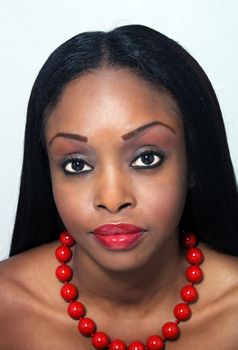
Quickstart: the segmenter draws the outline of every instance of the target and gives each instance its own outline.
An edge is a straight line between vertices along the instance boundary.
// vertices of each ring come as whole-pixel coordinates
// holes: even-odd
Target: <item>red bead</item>
[[[164,349],[164,342],[162,338],[162,337],[155,335],[150,336],[147,340],[146,347],[149,350],[160,350]]]
[[[116,339],[112,341],[109,346],[110,350],[126,350],[126,344],[122,341],[118,339]]]
[[[193,247],[188,250],[186,256],[187,260],[190,264],[199,265],[203,260],[203,255],[202,251],[198,248],[197,247]]]
[[[92,339],[92,343],[96,348],[97,349],[104,349],[109,343],[109,338],[106,333],[102,332],[97,332],[93,335]]]
[[[74,301],[68,305],[68,310],[67,308],[68,313],[71,317],[75,319],[79,319],[81,317],[85,315],[85,309],[84,305],[77,301]]]
[[[60,292],[62,297],[64,300],[69,302],[77,298],[78,294],[78,290],[77,289],[73,284],[68,283],[64,285],[63,285]]]
[[[78,329],[83,335],[88,336],[92,335],[96,328],[96,326],[93,320],[89,318],[81,318],[79,321],[78,325]]]
[[[168,322],[164,324],[162,328],[162,333],[165,338],[169,340],[173,340],[177,338],[179,334],[179,328],[175,322]]]
[[[75,243],[75,241],[69,233],[68,231],[63,231],[60,235],[59,239],[61,243],[69,247],[73,246]]]
[[[198,293],[195,287],[190,285],[185,285],[181,290],[180,294],[183,300],[189,303],[191,303],[195,302],[198,298]]]
[[[195,265],[187,268],[186,272],[186,276],[189,282],[199,283],[202,279],[203,277],[203,273],[200,267]]]
[[[143,343],[139,341],[135,341],[133,342],[129,345],[128,350],[145,350],[145,347]]]
[[[72,278],[73,274],[73,271],[71,267],[67,265],[61,265],[57,267],[56,271],[56,275],[58,279],[62,282],[68,281]]]
[[[182,242],[185,248],[191,248],[196,246],[197,244],[197,238],[195,234],[191,232],[188,232],[183,234]]]
[[[71,259],[72,255],[72,252],[70,248],[66,246],[62,245],[63,246],[59,246],[56,250],[55,252],[56,258],[59,260],[57,261],[63,262],[67,262]]]
[[[179,303],[181,304],[177,304],[174,309],[174,314],[177,319],[181,321],[184,321],[190,318],[191,314],[191,310],[189,306],[188,305],[184,303]]]

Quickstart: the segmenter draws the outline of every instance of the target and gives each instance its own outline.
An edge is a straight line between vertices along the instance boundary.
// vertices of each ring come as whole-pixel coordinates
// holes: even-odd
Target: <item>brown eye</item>
[[[80,158],[75,157],[73,158],[68,158],[64,160],[61,164],[61,166],[66,174],[69,175],[76,175],[90,171],[92,169],[84,160]]]
[[[139,168],[151,168],[158,167],[162,162],[164,158],[164,155],[157,151],[153,151],[149,150],[151,151],[145,151],[141,153],[131,165],[132,165]]]

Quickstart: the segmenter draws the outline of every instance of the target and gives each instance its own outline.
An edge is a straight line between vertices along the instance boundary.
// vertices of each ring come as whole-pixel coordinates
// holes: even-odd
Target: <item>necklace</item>
[[[61,245],[56,248],[55,255],[58,260],[61,264],[56,268],[56,277],[64,284],[60,291],[62,298],[69,303],[67,311],[72,318],[78,321],[78,329],[81,334],[85,336],[91,337],[92,343],[96,349],[125,350],[161,350],[165,348],[165,342],[177,339],[180,333],[178,325],[181,321],[185,321],[189,319],[191,315],[191,311],[189,304],[198,300],[198,293],[193,284],[198,283],[203,279],[203,272],[199,266],[202,262],[204,257],[202,251],[196,247],[198,242],[195,234],[190,232],[184,233],[182,239],[183,246],[187,249],[186,258],[190,265],[185,272],[188,283],[181,288],[180,295],[183,301],[175,306],[173,312],[176,319],[165,323],[162,328],[162,335],[152,335],[147,338],[146,345],[139,341],[134,341],[127,347],[125,343],[119,339],[110,340],[108,335],[101,331],[96,331],[96,324],[91,318],[85,317],[86,310],[83,304],[76,300],[79,294],[76,286],[69,282],[73,276],[73,271],[71,267],[65,263],[70,261],[72,257],[72,252],[71,247],[76,243],[68,231],[63,231],[60,235],[59,240]]]

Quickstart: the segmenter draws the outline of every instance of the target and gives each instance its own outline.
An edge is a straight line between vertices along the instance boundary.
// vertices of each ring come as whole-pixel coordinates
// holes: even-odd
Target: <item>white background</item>
[[[238,175],[238,103],[237,94],[238,68],[238,49],[237,45],[238,29],[237,21],[238,5],[237,0],[201,0],[197,1],[187,0],[120,0],[116,1],[108,0],[71,0],[67,1],[53,0],[0,0],[0,96],[1,100],[0,111],[0,165],[0,260],[7,257],[13,227],[18,194],[23,151],[23,141],[27,103],[33,83],[39,70],[47,58],[54,49],[69,38],[83,31],[100,30],[108,31],[118,26],[129,24],[142,24],[152,27],[177,41],[195,57],[207,73],[216,91],[223,113],[232,158],[236,173]]]

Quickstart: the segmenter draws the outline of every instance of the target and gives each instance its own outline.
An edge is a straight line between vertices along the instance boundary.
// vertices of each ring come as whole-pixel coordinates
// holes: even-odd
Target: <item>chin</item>
[[[143,268],[147,271],[150,267],[151,260],[153,260],[151,256],[144,254],[143,256],[140,251],[140,253],[136,253],[131,250],[131,251],[124,252],[126,251],[120,252],[121,251],[113,252],[110,256],[106,258],[105,255],[100,259],[100,257],[99,256],[96,263],[103,269],[109,272],[114,273],[121,273],[126,274],[138,271],[142,272]]]

